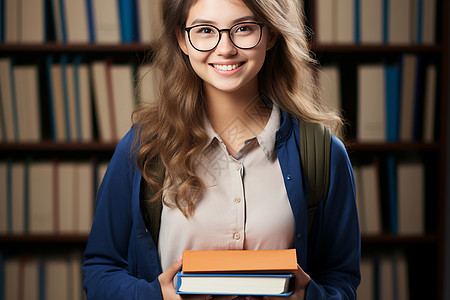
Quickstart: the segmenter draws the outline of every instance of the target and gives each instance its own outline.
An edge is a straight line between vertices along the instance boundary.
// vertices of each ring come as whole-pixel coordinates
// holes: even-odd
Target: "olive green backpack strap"
[[[312,226],[319,202],[323,199],[324,202],[326,200],[329,186],[330,168],[331,133],[329,128],[323,125],[299,120],[300,151],[302,171],[307,180],[309,193],[307,203],[308,201],[308,234],[311,230]]]
[[[147,230],[150,231],[151,235],[156,246],[158,246],[158,239],[160,227],[162,208],[162,197],[154,201],[147,201],[155,196],[155,191],[142,179],[141,183],[140,192],[140,201],[141,213]],[[164,180],[165,170],[163,165],[159,159],[156,159],[152,164],[152,168],[157,174],[157,178],[158,182],[162,184]]]

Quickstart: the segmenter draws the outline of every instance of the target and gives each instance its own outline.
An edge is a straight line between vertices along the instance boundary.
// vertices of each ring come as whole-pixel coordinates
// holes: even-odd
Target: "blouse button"
[[[236,203],[240,203],[241,202],[241,198],[240,197],[236,197],[235,200]]]
[[[235,240],[239,240],[240,238],[240,234],[239,233],[235,233],[233,236],[233,237]]]

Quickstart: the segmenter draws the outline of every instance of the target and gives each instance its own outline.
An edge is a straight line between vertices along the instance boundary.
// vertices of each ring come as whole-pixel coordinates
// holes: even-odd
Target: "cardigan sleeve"
[[[310,300],[315,299],[356,299],[356,290],[360,282],[360,235],[355,193],[355,183],[352,168],[345,147],[337,138],[333,136],[331,148],[330,183],[328,196],[324,204],[319,206],[311,233],[308,239],[308,272],[312,279],[307,289],[306,299]]]
[[[85,277],[83,284],[88,299],[104,300],[125,299],[162,299],[159,283],[155,272],[152,282],[139,277],[138,270],[131,261],[134,260],[133,255],[136,255],[132,249],[135,243],[133,239],[132,197],[135,192],[133,188],[133,180],[136,170],[130,154],[130,150],[133,138],[133,129],[119,142],[110,162],[98,193],[95,216],[87,245],[85,251],[85,261],[82,267]]]

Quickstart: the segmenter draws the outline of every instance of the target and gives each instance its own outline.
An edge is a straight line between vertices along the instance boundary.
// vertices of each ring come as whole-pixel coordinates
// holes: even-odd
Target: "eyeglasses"
[[[212,25],[201,24],[185,28],[186,32],[187,32],[190,43],[194,49],[204,52],[210,51],[217,47],[221,39],[222,32],[228,32],[231,41],[233,45],[240,49],[250,49],[256,47],[260,42],[262,35],[262,29],[264,25],[263,23],[251,22],[242,22],[234,25],[228,29],[220,29]]]

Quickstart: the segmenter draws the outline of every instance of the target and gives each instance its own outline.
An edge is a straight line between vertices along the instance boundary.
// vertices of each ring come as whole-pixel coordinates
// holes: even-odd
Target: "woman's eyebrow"
[[[190,25],[203,24],[209,24],[216,25],[217,23],[217,22],[210,20],[202,18],[198,18],[193,21],[192,21]],[[245,16],[234,20],[232,23],[235,24],[240,22],[249,21],[254,21],[256,20],[255,17],[251,16]]]

